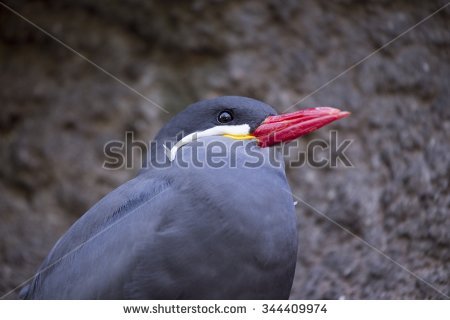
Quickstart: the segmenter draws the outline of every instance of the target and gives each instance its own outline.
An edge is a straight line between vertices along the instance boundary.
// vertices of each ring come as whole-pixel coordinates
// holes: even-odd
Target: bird
[[[267,160],[273,152],[279,158],[280,152],[271,147],[297,138],[336,120],[346,117],[349,113],[335,108],[327,107],[312,108],[279,115],[272,106],[251,98],[236,96],[223,96],[194,103],[168,121],[154,138],[148,167],[143,169],[133,178],[108,194],[79,218],[57,242],[28,285],[21,290],[20,297],[24,299],[288,299],[293,282],[297,258],[297,220],[292,193],[288,184],[283,163],[276,165]],[[194,144],[201,144],[195,151],[199,159],[208,159],[214,147],[223,149],[220,165],[196,165],[193,160]]]

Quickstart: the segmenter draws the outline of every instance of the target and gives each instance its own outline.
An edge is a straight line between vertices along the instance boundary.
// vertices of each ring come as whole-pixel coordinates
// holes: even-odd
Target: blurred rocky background
[[[229,94],[253,97],[273,104],[280,112],[306,96],[296,108],[323,105],[338,106],[353,113],[350,117],[305,138],[303,143],[318,137],[327,139],[330,128],[338,130],[340,139],[353,139],[347,152],[354,168],[287,168],[294,193],[320,211],[400,264],[403,268],[300,202],[297,207],[300,246],[296,276],[291,299],[429,299],[446,298],[450,291],[450,6],[408,32],[312,95],[314,91],[444,5],[447,1],[269,1],[87,1],[16,1],[2,1],[38,26],[170,112],[166,114],[134,92],[89,63],[54,39],[0,4],[0,296],[31,277],[54,243],[71,224],[106,193],[135,175],[138,170],[107,170],[102,167],[105,158],[103,147],[109,140],[123,140],[126,131],[134,131],[136,138],[150,140],[170,115],[196,100]],[[5,298],[18,297],[14,292]]]

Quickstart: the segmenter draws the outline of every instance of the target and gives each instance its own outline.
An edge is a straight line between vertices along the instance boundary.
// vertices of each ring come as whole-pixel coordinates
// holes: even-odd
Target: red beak
[[[334,121],[348,116],[351,113],[330,107],[320,107],[314,108],[306,109],[291,113],[267,117],[255,130],[252,134],[257,138],[261,147],[268,147],[283,142],[288,142],[318,129]]]

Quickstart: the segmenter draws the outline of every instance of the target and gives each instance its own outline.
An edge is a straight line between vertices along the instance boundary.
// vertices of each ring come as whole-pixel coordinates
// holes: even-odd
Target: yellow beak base
[[[256,139],[256,137],[252,135],[238,135],[228,134],[224,134],[223,136],[237,140],[247,140]]]

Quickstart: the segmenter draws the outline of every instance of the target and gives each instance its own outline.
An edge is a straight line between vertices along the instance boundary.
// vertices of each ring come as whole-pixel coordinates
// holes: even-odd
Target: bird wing
[[[158,211],[163,205],[158,197],[171,187],[171,179],[167,177],[157,177],[141,175],[116,189],[107,195],[89,210],[61,237],[42,264],[30,285],[22,291],[23,298],[48,299],[57,299],[72,298],[89,299],[109,296],[105,290],[111,290],[111,298],[121,293],[123,288],[112,286],[121,286],[120,281],[115,281],[116,285],[111,283],[110,275],[118,278],[124,277],[121,273],[126,263],[133,263],[129,256],[132,254],[133,248],[121,245],[125,242],[130,245],[134,242],[132,238],[138,237],[133,230],[136,224],[151,224],[152,211]],[[129,251],[121,252],[120,248],[124,248]]]

